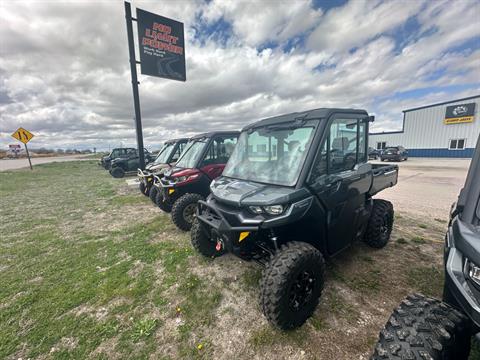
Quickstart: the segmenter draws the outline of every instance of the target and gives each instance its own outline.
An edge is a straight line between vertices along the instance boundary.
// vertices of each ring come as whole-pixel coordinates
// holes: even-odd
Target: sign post
[[[14,132],[11,136],[20,141],[24,143],[25,148],[31,170],[33,170],[33,169],[28,149],[27,144],[34,136],[34,135],[27,130],[20,127]]]
[[[143,139],[143,134],[142,129],[137,70],[136,65],[140,64],[142,74],[180,81],[186,81],[186,77],[184,43],[184,28],[183,23],[152,13],[139,9],[136,10],[137,18],[133,18],[130,3],[124,1],[127,30],[132,86],[134,102],[136,130],[140,167],[143,171],[145,165]],[[140,61],[136,61],[132,21],[137,21]]]
[[[129,53],[131,73],[131,77],[133,94],[135,114],[136,131],[138,151],[139,159],[139,165],[141,170],[145,169],[144,149],[143,140],[143,135],[141,119],[141,115],[139,95],[137,73],[134,44],[132,21],[137,19],[133,19],[131,13],[131,6],[129,2],[125,2],[125,12],[127,28],[127,33],[129,49]]]

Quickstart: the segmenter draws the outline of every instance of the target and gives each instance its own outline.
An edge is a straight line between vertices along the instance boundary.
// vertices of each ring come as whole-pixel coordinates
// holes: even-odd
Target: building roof
[[[476,96],[471,96],[469,97],[452,100],[444,102],[438,103],[433,104],[419,107],[407,109],[408,110],[403,110],[403,113],[428,108],[437,106],[444,105],[456,102],[469,100],[477,98],[480,98],[480,95],[474,95]]]

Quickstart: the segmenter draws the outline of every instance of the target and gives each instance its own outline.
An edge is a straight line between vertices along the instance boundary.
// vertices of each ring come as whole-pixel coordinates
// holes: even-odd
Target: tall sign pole
[[[33,169],[28,149],[27,144],[34,136],[32,133],[25,129],[21,127],[14,132],[11,136],[20,141],[24,144],[29,163],[30,169],[33,170]]]
[[[144,147],[143,142],[143,134],[142,129],[140,105],[137,72],[137,67],[136,69],[137,62],[135,57],[135,53],[133,32],[132,21],[136,21],[136,19],[132,18],[131,10],[131,6],[129,2],[124,2],[125,8],[125,13],[127,28],[127,33],[129,49],[129,55],[131,71],[131,75],[133,95],[134,102],[135,116],[136,130],[137,142],[139,158],[139,163],[141,170],[145,169]]]

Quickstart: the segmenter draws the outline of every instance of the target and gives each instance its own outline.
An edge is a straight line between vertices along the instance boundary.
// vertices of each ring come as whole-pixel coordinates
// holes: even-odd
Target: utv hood
[[[171,166],[169,165],[164,163],[158,164],[151,163],[146,166],[146,170],[148,170],[155,174],[158,173],[162,172],[162,170],[167,169]]]
[[[213,197],[218,201],[228,204],[237,206],[250,205],[257,205],[261,206],[272,205],[281,205],[299,201],[312,195],[305,189],[295,189],[291,187],[263,184],[249,181],[224,177],[220,177],[212,182],[210,187]]]

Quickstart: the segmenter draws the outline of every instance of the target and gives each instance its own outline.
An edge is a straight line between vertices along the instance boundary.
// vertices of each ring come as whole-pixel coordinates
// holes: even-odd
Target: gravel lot
[[[431,220],[436,219],[447,219],[451,205],[457,198],[458,194],[464,183],[471,159],[451,159],[429,158],[411,158],[406,161],[399,163],[399,175],[398,184],[394,187],[381,192],[379,197],[392,201],[396,211],[408,212],[411,215]],[[371,161],[374,163],[379,163],[379,161]]]

